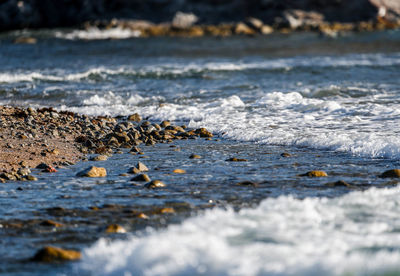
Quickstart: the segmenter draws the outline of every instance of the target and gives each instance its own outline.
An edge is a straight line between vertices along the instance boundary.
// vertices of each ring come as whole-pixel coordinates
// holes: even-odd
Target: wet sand
[[[62,114],[52,111],[48,111],[44,110],[30,114],[27,109],[0,106],[0,167],[1,171],[6,172],[16,171],[19,167],[25,167],[34,168],[41,163],[51,164],[55,166],[75,163],[82,159],[83,155],[78,148],[78,144],[75,140],[79,133],[73,131],[69,132],[57,129],[60,127],[63,128],[74,124],[74,119],[66,113]]]

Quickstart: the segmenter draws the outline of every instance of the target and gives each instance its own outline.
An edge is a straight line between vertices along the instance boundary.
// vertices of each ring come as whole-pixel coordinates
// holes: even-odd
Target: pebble
[[[138,162],[136,168],[140,171],[142,172],[149,171],[148,167],[144,164],[142,162]]]
[[[109,158],[108,157],[107,155],[98,155],[96,156],[91,158],[90,160],[93,161],[105,161]]]
[[[159,211],[159,213],[163,214],[168,213],[175,213],[175,212],[174,208],[168,207],[164,207],[166,208],[161,208]]]
[[[174,168],[173,173],[180,174],[184,174],[187,172],[185,170],[181,169],[175,169]]]
[[[107,227],[105,231],[107,233],[125,233],[127,232],[125,228],[120,225],[116,224],[112,224],[108,226]]]
[[[28,168],[19,168],[17,172],[18,174],[22,176],[26,176],[30,174],[31,172],[32,171]]]
[[[138,175],[132,178],[131,181],[149,182],[151,181],[150,177],[146,174],[142,174]]]
[[[92,166],[78,173],[77,174],[78,177],[106,177],[107,175],[106,169],[101,167],[98,167]]]
[[[337,181],[332,183],[327,183],[326,186],[331,187],[341,187],[354,188],[354,186],[342,180]]]
[[[317,170],[313,170],[299,176],[315,177],[326,177],[328,176],[326,172]]]
[[[140,213],[135,217],[143,219],[149,219],[149,218],[146,214],[142,213]]]
[[[192,156],[191,154],[189,158],[192,159],[201,159],[201,156],[196,154],[192,154]]]
[[[130,151],[132,153],[138,153],[142,151],[138,148],[139,147],[133,146]]]
[[[234,162],[246,162],[249,160],[240,158],[233,157],[228,159],[225,161]]]
[[[43,168],[42,172],[46,172],[51,173],[57,172],[57,171],[53,166],[49,165],[44,169]]]
[[[384,172],[379,176],[382,178],[400,178],[400,169],[390,169],[392,170],[388,170]]]
[[[8,173],[2,173],[0,176],[1,179],[9,180],[14,181],[18,180],[17,179],[17,178],[14,174]]]
[[[162,128],[165,128],[171,125],[170,121],[165,120],[161,122],[160,125]]]
[[[35,176],[29,175],[27,175],[26,178],[27,180],[32,181],[37,181],[38,180]]]
[[[62,249],[62,248],[48,246],[41,249],[33,256],[31,260],[37,262],[51,262],[70,261],[78,260],[81,258],[81,254],[79,251]]]
[[[257,187],[258,185],[259,184],[251,181],[243,181],[241,182],[236,183],[236,185],[241,186],[250,186]]]
[[[144,187],[149,189],[160,188],[166,187],[166,184],[163,182],[159,180],[154,180],[146,184],[145,185]]]
[[[144,164],[142,162],[138,162],[136,166],[129,169],[128,173],[137,174],[143,172],[149,171],[148,167]]]
[[[197,134],[201,137],[207,138],[205,137],[211,137],[209,138],[213,137],[213,134],[206,129],[204,128],[198,128],[200,129],[196,129],[195,132]]]
[[[135,113],[133,114],[129,116],[128,115],[128,120],[132,121],[139,122],[142,120],[139,114],[137,113]]]
[[[63,225],[63,224],[56,222],[52,220],[45,220],[41,222],[40,225],[42,226],[57,227],[62,227]]]

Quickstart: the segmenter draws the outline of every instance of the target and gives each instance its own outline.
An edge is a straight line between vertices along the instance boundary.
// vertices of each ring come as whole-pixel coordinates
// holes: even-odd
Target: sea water
[[[166,191],[164,196],[197,205],[215,201],[216,207],[178,219],[174,224],[137,231],[133,226],[127,236],[111,239],[96,235],[97,243],[82,242],[83,256],[81,262],[61,268],[59,273],[101,275],[376,275],[400,272],[400,193],[396,180],[384,181],[376,176],[385,170],[399,166],[400,154],[400,35],[399,31],[352,35],[332,39],[313,34],[274,35],[265,37],[201,38],[135,38],[138,34],[115,30],[106,32],[91,30],[87,32],[62,30],[32,33],[40,39],[36,45],[13,45],[12,39],[21,33],[10,33],[1,37],[0,52],[0,104],[39,107],[48,106],[90,115],[124,116],[137,112],[148,120],[155,122],[168,119],[191,128],[204,127],[215,133],[220,141],[204,142],[179,142],[178,146],[187,151],[158,156],[166,147],[158,146],[149,153],[152,168],[177,164],[192,173],[178,180],[161,173],[156,175],[176,184],[177,190]],[[57,176],[40,178],[41,190],[32,189],[29,199],[39,195],[58,200],[50,195],[56,186],[68,194],[82,193],[69,203],[74,206],[89,207],[93,202],[108,203],[98,195],[109,194],[115,201],[128,203],[131,199],[115,194],[116,186],[124,191],[126,182],[116,176],[124,170],[129,157],[122,155],[104,163],[113,173],[110,181],[97,185],[71,177],[83,166],[78,164]],[[10,216],[12,205],[22,199],[10,187],[3,190],[0,202],[6,206],[3,217]],[[330,176],[328,180],[305,180],[297,175],[311,169],[324,169]],[[355,185],[358,189],[326,188],[324,184],[342,179]],[[260,184],[256,189],[231,188],[231,183],[249,179]],[[188,163],[186,152],[198,152],[209,159],[196,163]],[[237,155],[250,160],[245,164],[226,164],[225,159]],[[293,159],[282,159],[279,154],[285,151],[293,153]],[[34,204],[22,204],[27,216]],[[41,273],[51,274],[54,268],[44,267]],[[154,200],[139,199],[142,204],[155,204]],[[24,247],[23,242],[8,238],[19,246]],[[28,266],[17,271],[30,274]],[[205,185],[195,188],[188,183]],[[204,196],[194,197],[194,191]],[[49,207],[44,199],[42,207]]]

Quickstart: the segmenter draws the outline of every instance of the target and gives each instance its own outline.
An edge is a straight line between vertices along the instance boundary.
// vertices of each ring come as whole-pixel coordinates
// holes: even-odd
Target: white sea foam
[[[260,61],[256,60],[238,61],[233,62],[229,61],[211,62],[206,62],[198,61],[186,64],[170,62],[166,61],[155,64],[137,67],[129,66],[123,66],[116,69],[112,69],[103,67],[91,68],[85,71],[77,73],[67,73],[63,71],[51,73],[47,72],[17,72],[13,73],[7,72],[0,72],[0,83],[28,82],[32,82],[36,80],[53,81],[81,81],[93,75],[103,76],[123,74],[144,77],[171,76],[181,76],[206,72],[236,71],[253,70],[291,70],[295,68],[310,67],[340,67],[363,66],[387,66],[400,65],[400,54],[385,55],[381,54],[362,54],[337,57],[333,56],[305,58],[301,57],[274,59]]]
[[[77,107],[64,107],[73,111],[95,115],[127,115],[133,112],[137,112],[156,121],[166,119],[189,122],[189,127],[206,127],[212,131],[230,139],[280,145],[301,146],[345,152],[360,156],[373,158],[380,157],[395,159],[400,159],[400,139],[396,131],[400,118],[400,106],[397,102],[389,104],[382,102],[388,95],[375,95],[359,98],[349,98],[324,99],[308,98],[297,92],[284,93],[280,92],[266,93],[252,101],[246,102],[236,95],[225,98],[220,98],[210,102],[200,103],[196,102],[183,104],[166,103],[159,107],[159,102],[165,99],[161,97],[143,97],[136,94],[129,94],[124,97],[110,92],[103,96],[96,95],[83,101],[84,105]]]
[[[144,235],[137,235],[125,240],[109,242],[103,238],[83,252],[83,258],[78,269],[90,271],[95,275],[277,275],[370,275],[393,271],[400,272],[400,219],[398,215],[400,211],[400,187],[389,189],[378,189],[374,188],[361,192],[353,192],[339,198],[308,198],[301,200],[288,196],[266,199],[257,208],[238,211],[214,209],[206,212],[202,215],[188,219],[181,224],[169,226],[166,230],[149,231]]]
[[[80,81],[89,77],[92,75],[103,76],[121,74],[125,72],[125,68],[116,69],[118,70],[107,69],[103,67],[99,67],[97,68],[93,68],[79,73],[75,73],[67,74],[63,71],[57,72],[53,74],[46,73],[30,72],[24,73],[20,72],[10,73],[8,72],[4,73],[0,73],[0,83],[5,83],[28,82],[33,82],[37,80],[44,81],[52,81],[56,82],[67,81]]]
[[[92,40],[113,39],[125,39],[135,37],[139,37],[142,33],[138,30],[132,30],[126,29],[119,27],[102,30],[95,27],[93,27],[86,30],[75,30],[71,32],[65,33],[60,31],[55,33],[55,37],[63,39],[74,40],[80,39],[85,40]]]

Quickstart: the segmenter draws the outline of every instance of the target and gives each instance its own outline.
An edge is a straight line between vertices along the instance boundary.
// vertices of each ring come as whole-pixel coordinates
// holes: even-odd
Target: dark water
[[[34,106],[48,106],[96,115],[126,115],[137,112],[155,123],[167,119],[193,127],[207,127],[217,135],[210,141],[202,139],[182,141],[143,148],[146,158],[125,152],[113,155],[109,160],[99,162],[87,161],[62,169],[56,174],[37,174],[39,181],[2,184],[0,192],[0,256],[0,273],[16,275],[96,274],[119,275],[128,272],[134,275],[191,275],[195,274],[240,275],[341,274],[345,273],[364,274],[397,271],[400,258],[399,219],[395,214],[400,205],[396,180],[378,178],[385,169],[399,167],[400,140],[398,136],[400,80],[400,32],[389,32],[353,35],[334,40],[313,34],[275,35],[262,38],[237,37],[224,39],[210,38],[188,39],[164,38],[86,41],[55,38],[53,32],[37,32],[38,43],[34,45],[16,45],[11,43],[15,34],[3,35],[0,39],[0,104]],[[37,264],[27,261],[37,250],[46,245],[86,250],[82,261],[74,264]],[[150,167],[149,177],[164,181],[168,187],[158,190],[149,190],[129,179],[133,176],[119,176],[139,161]],[[109,173],[106,179],[83,179],[75,177],[76,172],[90,165],[104,166]],[[100,243],[87,250],[95,241],[103,237],[124,240],[125,253],[115,253],[116,243],[104,248]],[[135,236],[132,241],[129,234],[106,234],[104,229],[111,223],[118,223]],[[298,176],[314,168],[328,172],[328,178],[307,178]],[[62,223],[62,228],[40,225],[47,218]],[[336,264],[347,257],[350,265],[335,271]],[[320,233],[326,233],[326,246],[319,246]],[[246,158],[247,162],[227,162],[230,157]],[[322,217],[317,225],[312,221],[305,231],[308,219]],[[223,236],[224,229],[234,229],[235,235]],[[187,171],[181,175],[171,173],[176,167]],[[161,208],[173,208],[176,213],[161,213]],[[191,153],[202,155],[203,159],[188,159]],[[276,258],[263,254],[270,250],[277,252]],[[351,186],[333,185],[339,180],[347,182]],[[155,252],[169,252],[169,257],[160,257]],[[239,251],[249,252],[246,256],[235,258]],[[159,230],[147,233],[148,225]],[[154,249],[153,240],[164,246]],[[237,185],[249,180],[255,185]],[[206,250],[200,245],[212,240]],[[137,218],[142,211],[149,219]],[[125,262],[117,266],[113,257]],[[289,152],[291,157],[281,157],[282,152]],[[372,193],[371,187],[385,188]],[[177,228],[162,230],[174,223]],[[144,235],[140,245],[135,238]],[[224,210],[204,211],[216,207]],[[243,211],[230,213],[230,208]],[[226,260],[215,256],[231,256]],[[372,259],[375,265],[365,266]],[[134,262],[140,256],[141,264]],[[300,255],[307,257],[306,263]]]

